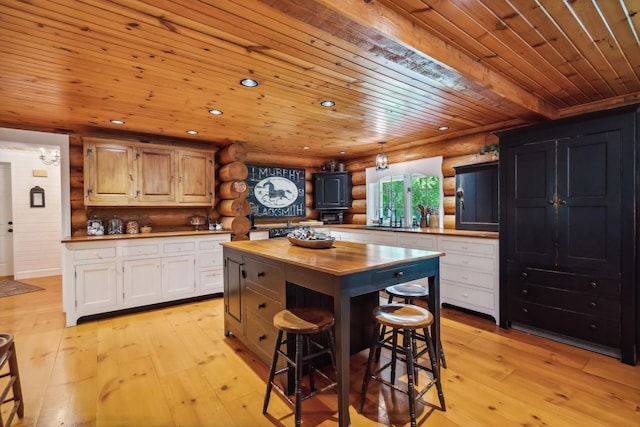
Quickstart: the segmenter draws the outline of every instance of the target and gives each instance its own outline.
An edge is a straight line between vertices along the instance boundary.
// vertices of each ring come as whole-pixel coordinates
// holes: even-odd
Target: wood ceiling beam
[[[511,109],[512,115],[528,119],[537,116],[555,120],[559,114],[557,109],[537,96],[523,89],[508,79],[460,51],[393,11],[372,0],[316,0],[316,3],[323,5],[387,38],[391,41],[408,48],[424,60],[431,61],[437,70],[425,70],[431,78],[455,89],[468,87],[473,92],[482,96],[483,103],[493,98],[501,99],[500,110]],[[407,57],[402,55],[397,58],[406,63]],[[393,56],[389,56],[385,60],[393,60]],[[272,5],[278,2],[268,2]],[[440,78],[435,74],[441,73]]]

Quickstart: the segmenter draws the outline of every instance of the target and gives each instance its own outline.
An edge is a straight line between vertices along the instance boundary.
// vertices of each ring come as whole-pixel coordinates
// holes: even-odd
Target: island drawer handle
[[[398,278],[402,278],[404,276],[404,272],[402,271],[398,271],[394,273],[394,277]]]
[[[266,303],[262,302],[258,304],[257,307],[258,309],[262,309],[266,308]]]
[[[263,277],[265,276],[265,272],[258,272],[257,275],[257,277]]]
[[[264,335],[260,335],[258,338],[259,341],[262,341],[266,339],[266,335],[262,334]]]

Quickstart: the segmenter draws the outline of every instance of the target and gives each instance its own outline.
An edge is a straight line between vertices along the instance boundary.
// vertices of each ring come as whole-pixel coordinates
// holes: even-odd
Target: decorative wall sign
[[[257,218],[306,217],[305,169],[265,166],[257,166],[247,165],[248,171],[248,176],[246,180],[250,188],[248,200],[251,205],[252,214]]]

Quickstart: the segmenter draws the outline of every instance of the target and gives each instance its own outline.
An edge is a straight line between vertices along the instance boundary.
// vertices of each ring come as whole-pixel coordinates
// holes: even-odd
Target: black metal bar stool
[[[7,416],[6,423],[3,421],[1,407],[0,410],[0,427],[9,427],[16,413],[19,418],[23,418],[24,412],[24,403],[22,397],[22,393],[19,373],[15,348],[15,344],[12,334],[6,333],[0,333],[0,379],[6,378],[10,379],[6,383],[4,389],[0,390],[0,406],[6,403],[13,402],[13,406]],[[4,373],[4,368],[8,362],[8,371]],[[12,392],[12,397],[7,399],[10,389]]]
[[[402,283],[400,284],[392,285],[385,288],[385,292],[389,295],[388,303],[393,303],[395,298],[401,298],[405,304],[415,304],[415,298],[427,298],[429,294],[428,287],[419,283]],[[447,368],[446,361],[442,344],[440,337],[438,337],[440,350],[440,358],[442,367],[446,369]],[[414,351],[416,350],[416,341],[414,336],[412,339]],[[386,333],[386,330],[383,326],[382,333]],[[379,352],[376,356],[377,361],[379,358]],[[427,309],[429,309],[427,300],[427,305]],[[425,340],[423,336],[421,340]]]
[[[302,401],[327,390],[337,386],[337,381],[331,379],[322,371],[315,369],[313,362],[318,356],[329,354],[335,372],[336,368],[335,357],[335,342],[332,328],[334,324],[334,318],[333,314],[325,310],[313,308],[294,308],[277,312],[273,319],[273,323],[278,331],[267,387],[263,409],[263,415],[267,412],[271,391],[274,387],[295,409],[295,426],[301,426],[301,405]],[[295,376],[294,390],[295,396],[295,402],[290,398],[282,387],[276,383],[275,376],[293,371]],[[305,363],[309,368],[309,393],[302,395],[302,380]],[[290,339],[295,339],[295,355],[293,361],[286,353],[286,345]],[[328,383],[323,387],[316,390],[314,375],[316,373],[325,379]],[[329,343],[325,345],[310,337],[319,333],[326,333]],[[278,359],[281,355],[286,361],[286,366],[277,370]],[[287,338],[283,339],[284,332],[288,333]],[[285,350],[280,349],[285,344]]]
[[[436,386],[441,410],[445,411],[446,409],[440,376],[440,368],[436,360],[429,329],[434,320],[433,315],[426,309],[419,306],[408,304],[391,303],[375,308],[372,313],[375,324],[367,365],[364,376],[360,400],[359,412],[363,411],[367,391],[370,380],[374,379],[382,383],[408,395],[411,426],[416,427],[416,402],[434,385]],[[395,384],[395,369],[397,361],[401,359],[396,356],[396,352],[400,352],[404,355],[402,359],[406,362],[407,384],[406,390]],[[376,353],[382,346],[391,346],[392,352],[391,362],[385,364],[374,371],[373,366]],[[416,374],[418,368],[432,374],[432,379],[422,390],[416,391]],[[412,333],[418,329],[422,330],[426,345],[417,353],[412,350]],[[429,366],[425,366],[419,363],[419,359],[423,356],[425,352],[429,355]],[[379,333],[383,325],[392,329],[392,335],[383,336]],[[381,375],[383,371],[391,367],[391,380],[385,380]],[[403,338],[403,348],[397,349],[397,335],[401,331]]]

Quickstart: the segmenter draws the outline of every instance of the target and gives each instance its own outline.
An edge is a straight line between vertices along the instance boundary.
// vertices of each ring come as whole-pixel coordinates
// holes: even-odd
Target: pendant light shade
[[[383,151],[383,145],[387,142],[378,142],[381,146],[380,151],[376,156],[376,170],[379,171],[388,169],[389,166],[389,162],[387,154]]]

